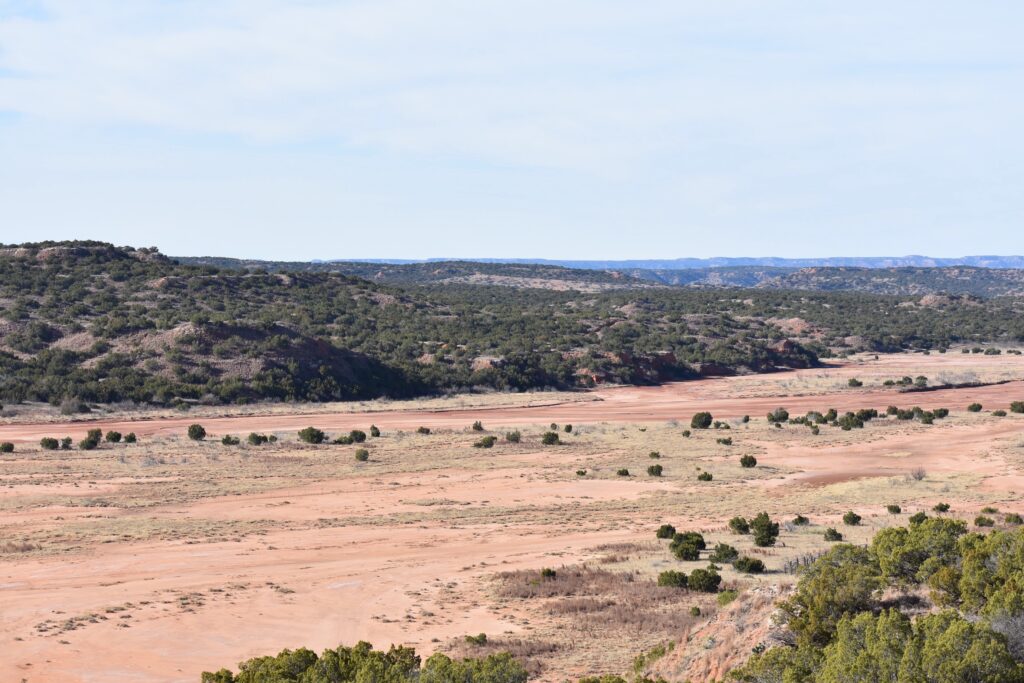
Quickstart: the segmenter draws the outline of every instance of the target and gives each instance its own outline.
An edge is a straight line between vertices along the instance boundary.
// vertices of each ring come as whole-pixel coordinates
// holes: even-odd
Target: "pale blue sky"
[[[0,0],[0,242],[82,237],[160,248],[165,252],[287,259],[382,257],[660,258],[702,256],[962,255],[1024,253],[1024,40],[1024,4],[1016,0],[861,2],[788,1],[424,0],[329,1],[325,0]]]

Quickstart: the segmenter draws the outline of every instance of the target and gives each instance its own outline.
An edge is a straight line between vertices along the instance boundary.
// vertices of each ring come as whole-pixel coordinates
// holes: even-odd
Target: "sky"
[[[545,0],[0,0],[0,243],[84,238],[160,248],[166,254],[299,260],[334,258],[521,257],[604,259],[734,256],[821,256],[1024,254],[1024,4],[1016,0],[839,1]]]

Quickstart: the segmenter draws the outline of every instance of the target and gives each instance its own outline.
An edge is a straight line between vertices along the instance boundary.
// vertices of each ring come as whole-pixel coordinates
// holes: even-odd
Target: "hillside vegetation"
[[[0,248],[0,400],[61,402],[69,398],[95,402],[132,401],[165,404],[181,400],[232,402],[269,399],[314,401],[414,395],[479,386],[500,389],[586,386],[595,382],[649,383],[697,376],[812,366],[835,351],[946,347],[952,343],[1024,339],[1024,322],[1016,299],[913,298],[759,290],[627,289],[589,292],[475,284],[382,285],[334,272],[274,272],[182,264],[151,249],[121,248],[94,242],[32,244]]]

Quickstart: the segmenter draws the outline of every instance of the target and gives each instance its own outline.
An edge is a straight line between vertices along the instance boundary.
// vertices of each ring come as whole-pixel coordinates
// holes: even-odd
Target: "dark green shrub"
[[[355,429],[350,431],[349,436],[352,440],[353,443],[362,443],[366,441],[367,437],[366,433],[361,430]]]
[[[629,470],[625,468],[621,468],[616,471],[617,476],[627,477],[630,476]]]
[[[1024,524],[1024,517],[1017,513],[1007,513],[1004,518],[1004,522],[1009,525],[1015,525],[1013,526]]]
[[[700,592],[713,593],[717,592],[721,582],[721,576],[713,570],[700,568],[692,571],[688,578],[688,589]]]
[[[748,556],[744,556],[737,559],[733,564],[734,567],[737,571],[750,574],[758,574],[762,573],[766,570],[766,566],[762,560],[756,558],[752,558]]]
[[[542,445],[556,445],[560,444],[560,441],[558,433],[553,431],[548,431],[543,434],[541,439]]]
[[[649,458],[654,459],[660,459],[661,456],[659,451],[651,451],[649,454]]]
[[[102,440],[103,435],[103,431],[98,428],[88,430],[86,438],[94,441],[98,443]]]
[[[720,445],[732,446],[733,442],[731,437],[727,437],[723,438],[719,438],[715,441]]]
[[[849,511],[843,515],[843,520],[844,524],[854,526],[859,525],[862,519],[862,517],[853,511]]]
[[[360,462],[364,462],[368,461],[369,457],[369,450],[361,448],[356,450],[354,456],[356,460]]]
[[[59,442],[56,438],[48,437],[43,437],[40,441],[40,445],[42,449],[47,450],[57,450],[59,446]]]
[[[688,578],[685,572],[671,570],[660,572],[657,581],[657,585],[663,587],[680,588],[684,589],[688,587]]]
[[[555,569],[549,568],[542,568],[541,573],[541,578],[547,580],[553,580],[557,578],[557,573]]]
[[[767,414],[767,421],[771,423],[783,423],[788,421],[790,417],[789,412],[784,408],[780,407]]]
[[[995,410],[990,413],[994,416],[1001,417],[1006,417],[1008,413],[1004,410],[998,409],[1000,410]]]
[[[927,520],[927,515],[923,512],[918,512],[908,518],[908,522],[912,525],[920,524]]]
[[[692,606],[690,609],[690,616],[693,617],[700,617],[702,613],[699,607],[700,606]]]
[[[710,427],[713,421],[713,417],[711,413],[707,412],[698,412],[691,418],[691,429],[706,429]]]
[[[131,444],[137,443],[137,437],[134,432],[130,432],[125,435],[124,439],[125,443],[133,443]]]
[[[754,468],[757,464],[757,460],[754,456],[750,455],[745,455],[740,458],[740,463],[741,467],[746,468]]]
[[[659,539],[670,539],[674,537],[676,530],[674,526],[670,524],[662,524],[656,531],[656,537]]]
[[[380,437],[381,433],[380,429],[374,425],[370,425],[370,436],[374,438]]]
[[[950,505],[944,502],[940,502],[933,506],[932,510],[937,513],[944,513],[950,511]]]
[[[979,527],[990,527],[994,526],[994,520],[991,518],[983,515],[979,515],[974,519],[974,524]]]
[[[267,435],[253,432],[248,435],[247,439],[247,443],[253,446],[258,446],[266,443],[270,440]]]
[[[354,441],[350,435],[342,435],[334,439],[333,443],[341,445],[350,445],[354,443]]]
[[[10,453],[14,452],[15,448],[14,444],[11,442],[2,442],[0,445],[0,453]]]
[[[70,450],[73,444],[73,440],[70,436],[66,436],[60,440],[60,444],[61,450]],[[126,443],[135,443],[134,434],[128,434],[134,438],[129,442],[127,435],[125,439]]]
[[[713,549],[709,556],[710,561],[718,563],[731,563],[739,557],[738,550],[732,546],[724,543],[719,543]]]
[[[894,504],[890,504],[886,506],[886,511],[893,515],[897,515],[902,513],[902,509],[900,505]]]
[[[575,472],[577,476],[586,476],[587,472],[587,470],[583,469],[579,469]]]
[[[309,444],[322,444],[326,439],[326,434],[321,430],[311,426],[298,431],[298,438],[302,441]]]
[[[863,386],[863,382],[856,378],[850,378],[848,381],[848,386],[852,388],[858,388]]]
[[[999,512],[997,508],[990,506],[986,506],[980,509],[981,513],[986,514],[995,514]]]
[[[573,426],[570,424],[565,424],[563,430],[565,433],[569,433],[571,434],[573,430]]]
[[[1024,401],[1015,401],[1010,404],[1010,412],[1015,413],[1024,413]]]
[[[736,516],[729,520],[728,525],[734,534],[748,534],[750,531],[750,527],[747,519],[741,516]]]
[[[691,435],[691,431],[689,430],[683,430],[681,434],[684,438],[689,438]]]
[[[105,436],[105,441],[112,443],[119,443],[122,439],[122,433],[115,431],[108,431]]]
[[[749,522],[754,538],[755,545],[762,547],[769,547],[774,545],[779,534],[779,524],[772,521],[766,513],[762,512]]]
[[[187,429],[187,435],[189,439],[197,441],[203,440],[207,435],[205,428],[199,424],[192,424]]]
[[[470,644],[480,646],[486,645],[488,641],[487,637],[485,633],[481,633],[476,636],[470,635],[465,636],[465,641]]]
[[[471,429],[474,431],[484,431],[484,428],[481,421],[476,421],[472,424]]]
[[[790,522],[795,526],[807,526],[810,522],[809,518],[799,514]]]
[[[713,480],[713,475],[709,472],[705,471],[698,474],[697,479],[704,482],[709,482]]]
[[[87,438],[80,441],[78,445],[80,450],[86,450],[86,451],[95,449],[99,445],[97,441]]]
[[[475,448],[486,448],[488,449],[493,447],[497,441],[497,437],[493,435],[488,435],[480,439],[473,444]]]
[[[221,443],[224,445],[231,446],[240,444],[240,438],[229,435],[222,436]]]
[[[419,426],[416,431],[418,434],[425,435],[429,435],[431,432],[430,428],[423,426]]]
[[[506,433],[505,437],[507,442],[512,443],[521,443],[521,433],[518,431],[513,431]]]
[[[824,540],[830,542],[841,542],[843,539],[843,535],[834,528],[829,527],[825,530],[824,535]]]
[[[972,403],[966,408],[970,412],[974,412],[976,413],[981,411],[983,407],[981,403]]]

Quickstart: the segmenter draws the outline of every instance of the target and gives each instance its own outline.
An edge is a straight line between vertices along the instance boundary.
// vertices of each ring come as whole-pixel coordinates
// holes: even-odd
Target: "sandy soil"
[[[128,422],[1,425],[0,441],[16,441],[17,452],[0,460],[0,546],[12,544],[0,557],[0,681],[198,681],[199,673],[287,647],[322,649],[360,640],[414,645],[420,653],[457,649],[463,635],[481,633],[552,645],[538,679],[557,682],[581,674],[625,673],[637,651],[686,634],[584,626],[542,602],[496,598],[495,573],[588,563],[649,578],[679,564],[654,542],[652,529],[666,520],[762,557],[774,573],[753,580],[725,570],[725,579],[752,597],[720,612],[705,598],[693,596],[707,616],[693,631],[702,643],[711,632],[729,645],[712,653],[679,647],[662,672],[674,680],[714,677],[757,643],[773,596],[793,578],[781,572],[784,561],[822,548],[821,531],[852,509],[865,516],[863,526],[842,528],[852,542],[866,542],[874,531],[944,499],[967,520],[986,504],[1007,512],[1024,512],[1024,417],[966,413],[963,407],[976,400],[990,410],[1024,398],[1024,360],[938,354],[857,359],[835,368],[648,387],[597,389],[593,398],[552,405],[426,411],[413,405],[366,413],[272,414],[201,419],[211,434],[279,431],[280,443],[259,448],[190,442],[181,435],[194,416]],[[932,425],[881,419],[851,433],[828,427],[816,438],[803,426],[771,427],[762,414],[782,404],[793,412],[887,406],[951,407],[953,415]],[[757,549],[726,531],[726,519],[763,510],[781,519],[807,513],[813,526],[784,531],[777,548]],[[368,441],[370,462],[354,463],[352,447],[296,444],[293,430],[310,424],[336,431],[372,424],[382,427],[385,437]],[[95,426],[139,433],[144,442],[134,446],[105,444],[96,451],[43,452],[35,445],[41,435],[78,435]],[[880,386],[883,379],[942,373],[1010,383],[975,388],[904,394]],[[497,435],[514,426],[524,430],[524,443],[477,450],[469,424],[478,418]],[[708,409],[720,418],[754,417],[728,430],[680,435],[695,411]],[[550,421],[578,426],[561,447],[544,449],[537,440]],[[660,452],[664,477],[643,477],[650,451]],[[743,619],[760,621],[749,629],[736,628],[743,605],[756,605]],[[743,453],[757,456],[758,468],[741,469],[736,461]],[[428,436],[397,432],[422,425],[441,430]],[[904,515],[886,515],[884,505],[900,502]],[[866,382],[862,389],[848,389],[845,380],[855,376]],[[701,469],[715,473],[713,483],[695,480]],[[921,481],[907,475],[917,467],[927,472]],[[640,543],[633,551],[607,548]],[[715,443],[725,433],[735,445]],[[625,466],[633,476],[615,476]]]

